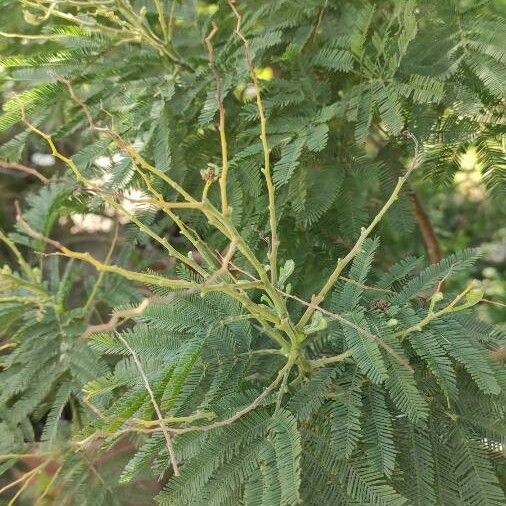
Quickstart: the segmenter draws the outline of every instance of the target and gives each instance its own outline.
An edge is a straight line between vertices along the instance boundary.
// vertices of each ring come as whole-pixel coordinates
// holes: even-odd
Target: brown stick
[[[36,170],[32,168],[19,163],[11,162],[0,160],[0,168],[8,169],[20,172],[29,175],[33,176],[39,179],[43,184],[48,184],[50,180],[41,174]]]
[[[442,258],[442,253],[439,242],[430,218],[424,208],[420,198],[415,191],[411,191],[411,197],[414,204],[415,212],[415,217],[422,236],[426,251],[430,261],[433,264],[438,263]]]

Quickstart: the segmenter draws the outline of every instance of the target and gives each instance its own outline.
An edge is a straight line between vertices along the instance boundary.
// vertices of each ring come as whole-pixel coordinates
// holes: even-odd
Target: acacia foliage
[[[25,161],[32,145],[53,152],[58,166],[38,175],[42,182],[21,204],[15,229],[0,236],[10,260],[0,273],[0,322],[3,334],[0,406],[2,469],[7,478],[23,453],[39,451],[43,468],[56,460],[59,471],[43,490],[57,504],[139,504],[156,499],[161,505],[418,504],[503,505],[499,475],[504,434],[504,369],[491,356],[505,344],[502,333],[472,316],[483,294],[471,283],[457,290],[452,277],[468,275],[480,252],[466,249],[429,266],[422,258],[404,255],[416,236],[409,185],[439,189],[451,181],[464,151],[474,145],[490,193],[504,189],[504,20],[493,2],[351,2],[278,0],[261,2],[43,2],[2,0],[3,78],[16,93],[5,101],[0,121],[3,138],[0,159],[11,164]],[[72,244],[66,221],[87,213],[112,221],[112,243],[104,261]],[[160,481],[161,490],[132,495],[145,480]]]

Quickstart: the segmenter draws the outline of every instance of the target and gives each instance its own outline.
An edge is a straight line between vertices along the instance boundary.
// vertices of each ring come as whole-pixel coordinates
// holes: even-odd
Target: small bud
[[[209,163],[207,169],[202,169],[200,172],[203,181],[208,182],[213,182],[217,180],[218,180],[219,176],[217,174],[215,167],[214,167],[210,164]]]

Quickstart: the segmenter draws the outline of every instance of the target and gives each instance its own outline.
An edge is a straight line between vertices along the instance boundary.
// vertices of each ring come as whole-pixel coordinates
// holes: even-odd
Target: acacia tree
[[[135,0],[0,0],[4,109],[1,119],[0,167],[33,179],[34,184],[16,205],[16,224],[0,234],[7,261],[0,273],[1,370],[0,415],[2,488],[12,503],[28,494],[42,472],[48,475],[36,493],[36,504],[174,504],[245,504],[250,505],[327,504],[504,505],[500,481],[504,404],[501,332],[472,316],[484,293],[468,273],[481,252],[469,249],[441,258],[441,249],[419,193],[424,187],[436,192],[452,179],[467,148],[474,146],[489,193],[499,193],[504,182],[504,19],[494,2],[455,2],[290,0],[204,3],[195,1]],[[51,155],[55,165],[38,171],[28,160],[35,149]],[[81,246],[72,231],[91,222],[99,230]],[[428,262],[419,257],[424,244]]]

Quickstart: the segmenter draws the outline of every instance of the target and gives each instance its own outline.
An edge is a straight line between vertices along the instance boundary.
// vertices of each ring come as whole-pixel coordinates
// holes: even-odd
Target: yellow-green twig
[[[360,252],[365,241],[398,198],[401,189],[413,171],[419,164],[418,152],[415,148],[415,155],[410,167],[402,177],[399,177],[397,183],[388,199],[383,206],[370,223],[368,227],[362,229],[359,237],[350,251],[343,259],[339,259],[335,268],[317,295],[313,296],[311,303],[316,307],[308,307],[297,324],[297,328],[301,328],[309,322],[315,310],[320,305],[341,275],[342,272]]]
[[[244,44],[246,60],[256,94],[256,103],[260,120],[260,135],[264,156],[264,164],[263,171],[266,183],[268,196],[269,220],[271,235],[269,258],[270,262],[271,278],[272,284],[276,286],[277,280],[277,261],[279,242],[277,230],[277,224],[275,198],[275,192],[270,165],[270,151],[267,138],[267,125],[264,107],[260,91],[260,87],[253,63],[251,53],[250,44],[242,32],[241,29],[242,18],[233,0],[228,0],[229,5],[233,11],[237,21],[235,31]]]

